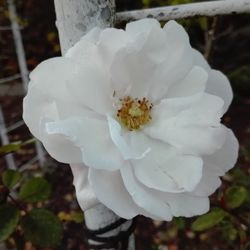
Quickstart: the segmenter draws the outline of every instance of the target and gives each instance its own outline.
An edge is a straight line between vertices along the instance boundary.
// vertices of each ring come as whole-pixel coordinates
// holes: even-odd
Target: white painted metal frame
[[[25,92],[27,92],[28,88],[29,76],[28,78],[29,72],[27,66],[24,47],[23,45],[22,38],[20,30],[20,27],[17,21],[17,17],[15,5],[13,0],[8,0],[9,17],[11,22],[11,26],[15,44],[17,57],[23,85]],[[40,165],[43,166],[45,162],[45,153],[43,149],[42,144],[38,141],[36,141],[35,144],[39,162]]]
[[[8,77],[2,78],[0,80],[0,84],[7,83],[21,78],[21,75],[20,74],[16,74]]]
[[[0,108],[0,136],[2,144],[5,145],[10,143],[8,135],[6,131],[7,130],[5,124],[4,116],[2,110],[1,106]],[[15,170],[16,168],[15,160],[14,159],[13,154],[10,153],[5,156],[5,159],[9,169],[11,169]]]
[[[15,45],[19,68],[20,70],[20,74],[16,74],[9,77],[4,78],[0,79],[0,84],[7,83],[22,78],[23,88],[26,93],[29,80],[28,77],[29,72],[27,68],[26,58],[25,57],[25,53],[22,41],[22,35],[21,37],[20,27],[17,21],[17,17],[15,5],[13,0],[8,0],[9,17],[11,24],[10,26],[0,26],[0,31],[12,30],[13,37]],[[0,108],[0,135],[3,146],[10,143],[8,136],[8,133],[13,130],[18,128],[25,124],[22,120],[8,127],[5,126],[5,121],[1,107]],[[36,157],[32,159],[34,162],[34,159],[38,160],[40,165],[43,166],[45,162],[45,156],[46,152],[44,151],[42,146],[40,142],[36,141],[35,144],[37,155]],[[16,166],[14,158],[12,154],[8,154],[5,158],[9,169],[16,169]],[[22,168],[23,170],[23,165]]]
[[[152,8],[140,10],[128,11],[117,13],[116,18],[117,22],[133,20],[136,20],[148,17],[155,18],[161,21],[166,21],[168,20],[185,18],[199,16],[209,16],[224,15],[233,14],[250,13],[250,0],[222,0],[220,1],[211,1],[196,3],[185,4],[173,6],[160,7],[156,8]]]

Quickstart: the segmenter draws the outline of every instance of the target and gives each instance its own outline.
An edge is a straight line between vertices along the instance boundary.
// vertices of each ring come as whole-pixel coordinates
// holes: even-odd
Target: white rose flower
[[[94,28],[69,50],[65,56],[44,61],[31,73],[28,93],[24,100],[24,112],[23,117],[33,135],[41,141],[51,156],[58,161],[71,164],[74,176],[74,182],[79,203],[82,209],[87,209],[98,202],[102,203],[121,217],[129,219],[139,214],[156,219],[169,221],[174,216],[184,216],[188,217],[203,214],[209,210],[209,196],[221,185],[220,176],[234,166],[238,153],[238,143],[231,130],[220,124],[222,115],[227,111],[232,99],[232,91],[227,78],[221,72],[211,69],[201,54],[190,46],[188,35],[183,28],[174,21],[170,21],[162,29],[158,21],[149,18],[127,24],[126,30],[112,28],[102,29]]]

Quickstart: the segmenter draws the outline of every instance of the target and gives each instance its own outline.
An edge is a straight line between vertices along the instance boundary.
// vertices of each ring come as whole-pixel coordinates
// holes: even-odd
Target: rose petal
[[[222,176],[235,165],[238,157],[239,147],[239,143],[233,132],[229,129],[225,127],[224,127],[226,134],[225,141],[222,147],[212,155],[207,155],[203,157],[205,166],[210,169],[211,173],[212,172],[217,174],[215,175]]]
[[[167,193],[162,195],[162,199],[164,196],[166,203],[170,206],[173,216],[177,217],[182,216],[187,217],[191,217],[203,214],[209,211],[209,201],[208,197],[202,197],[186,194],[188,193],[179,194],[175,194]]]
[[[181,103],[183,98],[179,98],[179,102],[177,101],[178,97],[170,106],[166,105],[172,101],[168,100],[162,102],[158,105],[154,106],[154,111],[152,115],[152,121],[150,125],[143,130],[152,137],[163,141],[172,145],[180,150],[184,153],[189,154],[201,155],[206,154],[211,154],[217,150],[223,145],[225,137],[225,130],[220,124],[220,118],[222,114],[221,109],[223,105],[223,101],[219,98],[215,96],[204,94],[200,100],[198,97],[197,102],[190,102],[186,109]],[[174,115],[172,111],[167,111],[174,106],[176,110],[180,109],[180,112]],[[163,111],[163,114],[154,116],[154,114],[158,114]]]
[[[82,164],[74,164],[70,166],[72,170],[73,176],[74,177],[73,182],[75,187],[77,199],[80,206],[83,211],[84,211],[93,207],[97,205],[99,202],[92,188],[89,183],[88,179],[88,175],[89,169],[88,167]]]
[[[225,127],[226,133],[226,137],[225,142],[221,148],[212,155],[208,155],[203,157],[204,161],[204,165],[203,169],[202,178],[196,189],[192,192],[196,195],[205,196],[211,195],[221,184],[221,180],[220,180],[219,176],[222,176],[235,165],[238,156],[239,144],[236,138],[231,130]]]
[[[101,58],[98,52],[96,44],[98,43],[101,31],[102,31],[100,28],[96,27],[91,30],[78,41],[74,46],[69,49],[65,55],[65,57],[69,58],[74,61],[80,64],[85,63],[87,58],[89,62],[94,62],[95,64],[98,63],[98,59],[100,59]],[[100,60],[99,60],[100,63],[102,61]]]
[[[81,151],[74,143],[64,136],[63,136],[59,134],[49,135],[44,131],[44,133],[42,136],[42,142],[46,150],[52,157],[53,158],[60,162],[71,164],[74,164],[82,162],[82,156]]]
[[[126,32],[132,36],[136,36],[138,34],[142,32],[151,32],[149,31],[156,28],[160,28],[160,24],[156,19],[146,18],[133,22],[127,23],[125,28]]]
[[[79,103],[88,107],[94,111],[98,112],[100,114],[106,114],[112,111],[113,107],[112,106],[112,96],[113,92],[110,86],[107,76],[105,72],[94,65],[86,63],[77,68],[77,71],[71,73],[72,75],[76,75],[76,78],[70,82],[69,80],[67,83],[68,90],[72,95]]]
[[[57,107],[56,102],[51,99],[53,98],[51,98],[40,91],[40,89],[31,82],[29,86],[28,93],[26,97],[24,98],[23,103],[23,119],[27,125],[32,134],[37,138],[42,141],[42,134],[41,130],[42,124],[41,126],[41,121],[46,119],[49,120],[57,120],[59,116]]]
[[[206,85],[208,77],[208,75],[206,71],[202,68],[198,66],[194,66],[190,72],[186,76],[183,80],[171,86],[167,94],[168,99],[169,98],[178,97],[189,96],[202,92],[204,92]]]
[[[170,86],[177,83],[183,79],[188,73],[192,69],[193,63],[193,52],[189,42],[189,39],[187,34],[183,27],[178,24],[174,21],[170,21],[166,23],[163,29],[166,33],[166,37],[165,41],[167,48],[166,47],[167,52],[165,61],[158,65],[156,69],[154,81],[149,92],[149,99],[154,103],[165,97]]]
[[[100,39],[97,45],[98,49],[98,52],[101,56],[104,64],[103,66],[107,67],[107,70],[110,70],[111,63],[113,62],[114,57],[116,54],[120,49],[125,47],[130,40],[129,36],[124,30],[120,29],[110,28],[106,28],[108,29],[103,30],[100,35]]]
[[[120,152],[123,157],[124,160],[133,159],[140,159],[144,157],[150,150],[150,148],[145,145],[145,146],[137,148],[136,148],[132,146],[131,148],[131,143],[128,142],[129,138],[133,140],[137,139],[133,136],[126,135],[122,136],[122,130],[120,124],[115,120],[109,116],[107,118],[108,120],[110,135],[112,139],[114,144],[116,145]],[[144,138],[140,134],[135,136],[139,139],[136,141],[141,141],[142,145],[143,144],[143,140]],[[137,137],[139,136],[140,138]]]
[[[130,219],[137,215],[139,213],[140,209],[134,202],[129,194],[125,188],[119,171],[109,171],[90,169],[89,174],[89,180],[92,187],[99,201],[103,203],[107,207],[113,211],[119,216],[123,218]]]
[[[115,89],[120,97],[124,95],[129,95],[133,97],[141,98],[147,96],[150,85],[155,84],[157,75],[156,68],[166,57],[166,33],[160,28],[160,24],[155,20],[144,19],[134,23],[128,24],[126,33],[130,34],[130,41],[125,48],[118,51],[111,66],[112,81]],[[135,35],[134,32],[138,32]]]
[[[195,195],[200,196],[208,196],[214,193],[219,186],[221,185],[221,181],[219,177],[214,173],[210,170],[208,165],[204,164],[202,176],[202,178],[200,182],[193,191],[192,193]]]
[[[204,57],[199,51],[195,50],[193,50],[194,56],[194,64],[203,67],[208,73],[208,80],[207,84],[206,91],[207,92],[213,95],[215,95],[221,97],[224,101],[224,114],[228,109],[228,108],[232,101],[233,95],[232,89],[227,77],[221,72],[216,70],[211,69]]]
[[[62,135],[69,139],[75,145],[81,149],[82,155],[82,161],[89,167],[100,169],[115,170],[119,168],[122,162],[120,154],[118,150],[113,143],[109,135],[108,126],[106,120],[100,120],[94,117],[72,117],[72,118],[60,121],[54,122],[50,122],[46,124],[46,130],[49,135]]]
[[[111,99],[113,91],[109,88],[109,84],[105,72],[96,65],[92,64],[91,65],[87,62],[80,65],[68,58],[62,58],[55,58],[47,60],[37,66],[35,70],[30,75],[32,86],[34,85],[47,99],[51,99],[54,101],[60,100],[62,102],[72,103],[74,104],[78,102],[78,105],[86,106],[102,114],[112,110],[112,104]]]
[[[132,163],[134,167],[135,175],[139,181],[140,181],[147,187],[156,189],[162,191],[171,192],[175,193],[176,192],[192,191],[196,187],[200,180],[202,176],[202,167],[203,163],[201,159],[197,157],[191,156],[183,155],[178,152],[172,147],[159,141],[154,140],[150,140],[151,152],[142,159],[137,161],[133,161]]]
[[[39,89],[40,93],[45,95],[47,99],[58,100],[56,99],[63,100],[67,100],[67,102],[72,102],[75,100],[69,94],[67,87],[67,82],[76,81],[79,75],[74,74],[78,67],[79,66],[69,59],[61,57],[55,57],[42,62],[30,73],[30,77],[31,81],[29,85],[38,89]],[[32,90],[29,88],[27,97],[28,96],[32,94]]]
[[[169,221],[172,219],[172,215],[171,215],[169,206],[161,199],[154,194],[153,194],[151,190],[145,186],[139,183],[136,179],[133,172],[132,168],[129,164],[127,165],[122,167],[121,169],[121,173],[124,184],[126,188],[130,194],[132,198],[137,205],[145,210],[149,214],[154,218],[156,217],[164,220]]]
[[[73,105],[72,101],[66,104],[63,100],[59,100],[49,95],[51,94],[48,89],[48,96],[40,90],[40,86],[36,83],[31,82],[29,89],[28,94],[24,99],[23,106],[23,118],[30,130],[33,135],[41,141],[48,152],[52,157],[61,162],[68,163],[74,163],[81,162],[81,153],[79,148],[78,148],[70,141],[66,138],[60,135],[48,136],[45,132],[45,122],[51,121],[58,120],[60,116],[61,109],[58,108],[58,102],[64,103],[64,106],[68,106]]]
[[[224,101],[224,113],[228,110],[229,106],[231,103],[233,98],[233,94],[231,86],[228,79],[222,72],[215,70],[211,70],[211,72],[210,72],[207,84],[206,92],[221,97]]]
[[[195,65],[199,66],[206,70],[206,72],[208,72],[209,73],[211,69],[210,65],[208,63],[204,57],[198,50],[194,49],[193,48],[193,52],[194,64]]]
[[[139,37],[135,42],[131,43],[131,45],[117,52],[111,65],[111,69],[112,84],[114,89],[119,97],[123,97],[127,95],[136,98],[140,99],[148,95],[149,87],[153,80],[152,80],[155,68],[156,68],[155,62],[154,62],[147,57],[147,52],[141,48],[142,39]]]

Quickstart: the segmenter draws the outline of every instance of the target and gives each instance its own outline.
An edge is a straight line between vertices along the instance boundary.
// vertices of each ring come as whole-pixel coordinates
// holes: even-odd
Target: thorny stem
[[[222,208],[235,222],[237,222],[238,225],[242,225],[241,224],[245,226],[250,228],[250,223],[242,217],[237,213],[234,211],[230,210],[224,205],[219,205],[215,202],[212,202],[211,205],[215,207],[219,207],[218,206]]]
[[[241,224],[247,227],[250,227],[250,225],[248,221],[239,215],[235,212],[234,211],[230,211],[226,210],[229,214],[230,216],[236,220],[237,220],[237,221],[239,225]]]
[[[2,192],[0,193],[5,193],[7,198],[9,198],[16,207],[18,207],[18,208],[26,213],[27,211],[26,207],[18,200],[14,198],[11,194],[9,189],[7,187],[3,186],[3,187],[0,191]]]
[[[9,191],[7,195],[8,197],[19,209],[24,211],[26,214],[27,210],[22,203],[13,197],[10,193]]]
[[[204,57],[208,60],[211,53],[213,47],[213,43],[215,39],[215,34],[218,21],[218,17],[215,17],[214,16],[212,25],[211,29],[207,30],[205,34],[205,39],[206,43],[205,44],[205,48]]]

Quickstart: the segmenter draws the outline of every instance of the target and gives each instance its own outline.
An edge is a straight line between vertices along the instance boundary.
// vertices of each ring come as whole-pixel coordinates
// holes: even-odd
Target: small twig
[[[233,211],[228,211],[227,209],[227,211],[230,215],[231,216],[238,221],[239,224],[242,224],[247,227],[250,228],[250,223],[244,218],[239,215],[235,212]]]
[[[14,204],[15,205],[21,210],[25,212],[26,214],[27,212],[27,210],[25,206],[11,195],[10,192],[9,192],[7,196],[8,196],[8,197]]]
[[[204,57],[208,60],[211,53],[213,47],[213,43],[215,39],[216,26],[217,26],[218,21],[218,17],[214,17],[213,20],[212,26],[211,29],[208,30],[205,34],[205,41],[206,39],[205,48]]]
[[[241,217],[240,216],[237,212],[234,211],[229,209],[224,205],[219,204],[216,202],[211,202],[211,205],[214,207],[221,207],[221,209],[222,209],[239,225],[241,224],[249,228],[250,228],[250,223],[248,221]]]

